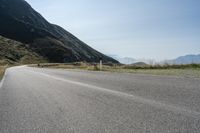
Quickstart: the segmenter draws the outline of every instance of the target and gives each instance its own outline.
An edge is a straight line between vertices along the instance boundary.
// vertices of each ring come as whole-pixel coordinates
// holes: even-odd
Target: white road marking
[[[60,81],[65,82],[76,85],[92,89],[94,90],[94,89],[105,93],[109,93],[109,94],[121,97],[125,97],[144,104],[150,105],[157,108],[163,109],[174,112],[182,114],[188,116],[198,118],[196,117],[200,117],[200,112],[195,111],[188,109],[176,106],[177,105],[172,105],[156,101],[151,99],[147,99],[139,96],[131,95],[133,94],[128,94],[123,92],[111,90],[110,89],[97,86],[84,83],[70,80],[62,78],[49,75],[49,74],[38,72],[33,71],[29,70],[30,72],[39,74],[46,77]]]

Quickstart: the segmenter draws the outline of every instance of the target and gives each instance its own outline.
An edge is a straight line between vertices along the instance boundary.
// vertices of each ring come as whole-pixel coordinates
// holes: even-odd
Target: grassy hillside
[[[28,45],[22,43],[0,36],[0,65],[11,64],[26,64],[42,62],[47,62],[47,60],[37,54],[29,49]]]

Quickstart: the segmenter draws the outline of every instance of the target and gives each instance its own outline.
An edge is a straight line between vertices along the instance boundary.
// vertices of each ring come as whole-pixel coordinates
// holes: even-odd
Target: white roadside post
[[[100,58],[100,72],[102,69],[102,58]]]

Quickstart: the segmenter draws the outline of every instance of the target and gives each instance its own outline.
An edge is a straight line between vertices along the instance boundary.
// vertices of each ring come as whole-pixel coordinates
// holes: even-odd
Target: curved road
[[[158,76],[144,75],[101,72],[95,72],[71,70],[44,69],[25,67],[15,67],[7,69],[3,80],[0,85],[0,133],[200,133],[200,79],[175,77],[169,76]]]

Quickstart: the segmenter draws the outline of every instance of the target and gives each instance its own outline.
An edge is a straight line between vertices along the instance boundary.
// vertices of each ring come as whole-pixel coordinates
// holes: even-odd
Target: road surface
[[[190,78],[184,78],[168,76],[157,76],[133,74],[129,74],[102,72],[96,72],[73,70],[43,69],[26,67],[14,67],[8,69],[0,86],[0,133],[200,133],[200,79]]]

